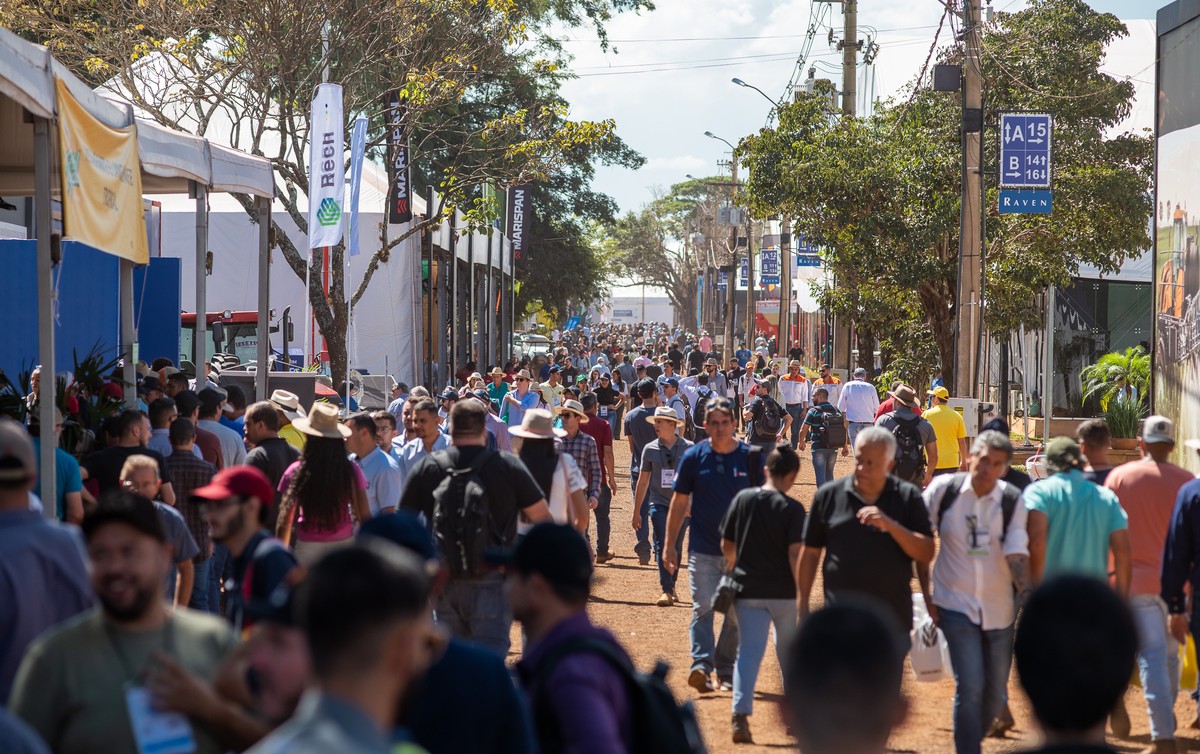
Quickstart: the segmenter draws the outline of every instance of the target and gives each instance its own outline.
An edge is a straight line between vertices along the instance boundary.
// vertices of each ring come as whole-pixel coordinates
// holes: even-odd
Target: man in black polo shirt
[[[443,468],[442,463],[457,471],[473,464],[487,494],[490,515],[489,546],[494,549],[510,549],[515,542],[518,514],[523,513],[531,523],[551,520],[551,515],[543,492],[520,459],[508,452],[489,450],[486,446],[486,408],[477,400],[457,401],[451,409],[449,418],[452,447],[421,457],[410,470],[400,501],[399,509],[422,514],[436,531],[434,492],[450,472]],[[454,635],[474,641],[506,655],[509,648],[512,614],[503,592],[503,577],[495,573],[478,576],[452,573],[450,579],[436,599],[435,619]],[[439,542],[440,554],[445,563],[458,555],[446,552],[444,542]],[[471,573],[482,572],[484,564],[470,563]]]
[[[799,566],[799,610],[803,618],[809,611],[809,600],[822,550],[827,550],[823,570],[824,604],[829,605],[849,596],[865,596],[879,601],[896,616],[906,633],[912,622],[912,562],[930,564],[935,551],[930,522],[919,488],[889,474],[895,462],[896,440],[888,430],[873,426],[858,433],[855,445],[856,470],[852,475],[823,486],[814,497],[804,533],[805,548]]]

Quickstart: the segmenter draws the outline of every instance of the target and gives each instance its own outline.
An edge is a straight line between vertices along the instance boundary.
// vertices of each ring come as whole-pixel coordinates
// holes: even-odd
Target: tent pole
[[[494,225],[489,222],[487,241],[487,261],[484,294],[485,302],[485,315],[481,322],[483,337],[484,348],[480,355],[480,361],[477,365],[482,373],[487,367],[489,363],[494,363],[495,353],[495,338],[493,333],[494,323],[495,299],[493,288],[493,259],[492,254]]]
[[[135,355],[135,345],[136,335],[134,320],[133,262],[120,258],[119,265],[119,288],[121,331],[121,349],[124,362],[122,377],[123,381],[124,405],[125,409],[137,409],[137,401]],[[197,365],[197,387],[201,389],[204,376],[203,365]]]
[[[259,249],[258,272],[258,319],[257,330],[259,334],[257,345],[256,399],[262,401],[267,399],[269,393],[270,355],[269,327],[268,318],[270,302],[270,254],[271,198],[261,197],[259,201]],[[284,323],[281,322],[281,333],[285,338],[287,334],[282,332]]]
[[[55,459],[57,444],[51,439],[56,437],[54,415],[56,384],[55,347],[53,311],[53,280],[51,196],[52,192],[52,171],[50,121],[40,118],[34,118],[35,212],[37,267],[39,357],[43,375],[40,383],[38,413],[41,431],[39,467],[40,489],[44,502],[44,511],[47,518],[56,519],[56,486]]]
[[[208,216],[207,187],[193,181],[191,185],[191,193],[196,202],[195,215],[196,240],[195,259],[195,302],[196,316],[193,337],[193,362],[196,366],[197,390],[202,389],[203,368],[208,359],[206,354],[207,322],[206,280],[207,274],[206,265],[208,241]]]

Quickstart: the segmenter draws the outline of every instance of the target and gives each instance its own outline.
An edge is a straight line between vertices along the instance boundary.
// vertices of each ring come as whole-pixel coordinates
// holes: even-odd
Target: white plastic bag
[[[910,659],[915,678],[918,682],[938,682],[949,674],[951,670],[947,643],[941,630],[937,628],[929,617],[925,616],[910,633],[912,645]]]

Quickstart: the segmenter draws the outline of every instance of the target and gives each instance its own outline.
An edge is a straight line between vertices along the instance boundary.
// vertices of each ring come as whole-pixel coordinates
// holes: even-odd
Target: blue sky
[[[574,117],[586,119],[616,118],[619,134],[648,159],[641,171],[606,168],[598,170],[596,187],[616,197],[623,210],[635,210],[651,198],[653,189],[684,180],[687,173],[702,175],[720,172],[716,162],[728,156],[728,147],[702,135],[708,129],[732,142],[762,127],[771,105],[757,93],[732,85],[730,78],[739,77],[778,99],[797,70],[797,59],[810,24],[810,0],[657,0],[655,12],[617,17],[608,28],[615,52],[603,53],[591,32],[581,29],[565,33],[578,78],[563,86]],[[915,76],[931,45],[942,7],[938,0],[873,0],[860,3],[860,38],[869,35],[881,45],[875,67],[860,69],[859,90],[884,98],[896,92]],[[1142,21],[1132,38],[1110,52],[1107,70],[1138,79],[1140,107],[1134,125],[1149,126],[1153,72],[1153,26]],[[840,81],[839,54],[828,46],[828,26],[840,33],[842,21],[838,4],[818,3],[826,10],[799,78],[803,79],[809,65],[817,65],[817,76]],[[1152,19],[1162,1],[1094,0],[1092,7],[1125,19]],[[1023,8],[1024,0],[993,0],[997,11]],[[948,27],[938,44],[946,44]]]

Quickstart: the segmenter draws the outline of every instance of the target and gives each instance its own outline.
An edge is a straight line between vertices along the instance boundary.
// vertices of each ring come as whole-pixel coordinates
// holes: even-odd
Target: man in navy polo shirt
[[[678,569],[677,543],[690,504],[691,520],[688,563],[693,610],[690,626],[692,663],[688,684],[700,692],[714,691],[709,675],[715,668],[720,686],[732,689],[733,665],[737,652],[738,637],[736,619],[732,611],[727,614],[714,650],[712,601],[725,566],[721,545],[720,525],[735,495],[743,489],[763,485],[764,467],[762,455],[734,437],[735,423],[732,400],[714,397],[707,404],[705,423],[708,440],[694,445],[680,459],[673,488],[674,492],[669,509],[663,558],[666,568],[673,573]]]

